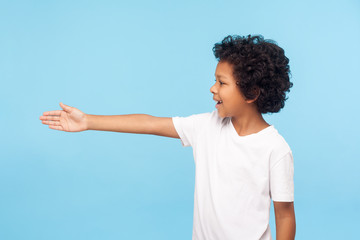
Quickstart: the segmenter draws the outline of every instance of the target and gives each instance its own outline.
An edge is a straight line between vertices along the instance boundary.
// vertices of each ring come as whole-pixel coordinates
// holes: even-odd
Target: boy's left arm
[[[294,240],[295,238],[296,226],[295,217],[294,206],[293,202],[279,202],[273,201],[274,205],[275,218],[276,222],[276,240]]]

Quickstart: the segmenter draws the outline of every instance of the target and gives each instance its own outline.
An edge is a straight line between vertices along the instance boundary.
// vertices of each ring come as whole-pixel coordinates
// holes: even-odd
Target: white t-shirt
[[[285,140],[272,125],[256,133],[244,136],[238,135],[229,117],[221,118],[218,114],[218,109],[212,112],[197,114],[186,117],[171,117],[183,147],[192,146],[195,165],[195,181],[193,227],[192,240],[272,240],[269,222],[271,200],[289,202],[294,201],[294,185],[293,180],[294,172],[292,151]]]

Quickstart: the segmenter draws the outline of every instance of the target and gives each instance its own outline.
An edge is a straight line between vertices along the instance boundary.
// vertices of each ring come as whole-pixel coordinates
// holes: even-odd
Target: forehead
[[[221,78],[228,78],[226,79],[232,78],[233,70],[233,68],[231,64],[227,62],[220,62],[222,61],[218,62],[215,73],[215,76]]]

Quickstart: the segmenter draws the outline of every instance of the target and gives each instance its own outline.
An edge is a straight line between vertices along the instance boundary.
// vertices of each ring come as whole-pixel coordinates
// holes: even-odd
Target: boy
[[[269,125],[262,117],[262,113],[279,112],[284,106],[285,94],[293,85],[289,80],[289,60],[284,54],[284,50],[270,40],[264,40],[261,35],[242,37],[228,35],[222,42],[215,44],[213,49],[215,57],[219,60],[215,73],[215,83],[210,89],[216,103],[216,110],[208,113],[195,114],[187,117],[157,117],[145,114],[137,114],[106,116],[86,114],[75,108],[59,103],[63,110],[45,112],[40,118],[43,124],[48,124],[51,129],[73,132],[88,130],[95,130],[158,135],[180,139],[184,147],[193,146],[195,166],[196,164],[193,226],[193,240],[271,240],[269,221],[271,198],[274,203],[277,240],[289,240],[295,238],[294,188],[293,177],[294,173],[292,152],[285,140],[278,132],[273,125]]]

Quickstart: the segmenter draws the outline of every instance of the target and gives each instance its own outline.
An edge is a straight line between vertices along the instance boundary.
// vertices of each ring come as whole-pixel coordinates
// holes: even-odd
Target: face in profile
[[[252,101],[246,100],[239,88],[233,75],[233,65],[225,61],[220,61],[217,65],[215,73],[215,84],[210,88],[210,92],[213,94],[213,98],[216,102],[221,101],[220,104],[215,104],[218,111],[219,116],[223,118],[228,117],[236,116],[240,114],[247,108]]]

